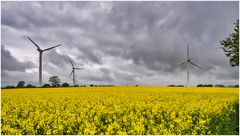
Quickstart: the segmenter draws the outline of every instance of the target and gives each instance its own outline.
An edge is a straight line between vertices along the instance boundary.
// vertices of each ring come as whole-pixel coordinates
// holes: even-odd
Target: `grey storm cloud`
[[[88,60],[86,61],[89,61],[99,64],[103,63],[101,62],[101,58],[95,55],[94,50],[94,49],[83,48],[79,48],[79,51],[82,52],[83,56],[80,58],[84,58]]]
[[[85,78],[87,79],[95,81],[103,81],[112,82],[114,80],[111,74],[110,70],[104,68],[100,68],[99,70],[100,72],[99,73],[101,74],[93,74]]]
[[[54,50],[50,51],[48,54],[47,52],[45,59],[46,57],[47,61],[57,66],[61,67],[65,67],[67,65],[71,65],[69,58],[70,58],[70,57],[64,54],[57,53],[56,50]]]
[[[4,47],[6,46],[1,46],[1,64],[2,72],[7,71],[17,71],[24,72],[27,68],[31,68],[35,66],[34,65],[33,63],[28,61],[26,62],[21,62],[11,54],[11,52]]]
[[[44,56],[45,77],[50,75],[57,74],[66,81],[69,81],[65,73],[66,69],[70,69],[68,56],[77,64],[84,64],[85,70],[77,72],[82,81],[106,83],[110,82],[114,84],[120,82],[124,84],[131,83],[147,84],[149,82],[154,82],[150,84],[160,85],[158,82],[148,80],[153,78],[171,80],[168,82],[179,83],[177,79],[171,78],[171,74],[185,79],[185,65],[177,69],[172,69],[177,65],[186,59],[186,45],[190,44],[190,54],[192,61],[201,66],[203,70],[191,67],[191,75],[197,78],[201,75],[202,79],[193,83],[204,82],[208,83],[208,75],[214,79],[223,81],[225,76],[226,84],[230,80],[238,81],[238,68],[233,68],[229,66],[228,60],[220,47],[219,41],[226,37],[233,31],[234,23],[238,17],[238,2],[208,1],[202,2],[166,2],[162,1],[146,2],[135,2],[131,1],[127,2],[88,2],[84,1],[66,2],[52,2],[42,1],[40,2],[2,2],[1,8],[2,16],[2,43],[10,46],[12,50],[20,52],[11,57],[20,57],[31,58],[35,65],[37,65],[38,56],[32,58],[21,54],[21,50],[26,50],[31,53],[34,48],[29,41],[27,41],[26,36],[33,38],[43,49],[62,42],[62,46],[47,53]],[[10,64],[6,64],[5,69],[16,69]],[[2,54],[3,59],[8,54]],[[21,70],[24,73],[25,64]]]

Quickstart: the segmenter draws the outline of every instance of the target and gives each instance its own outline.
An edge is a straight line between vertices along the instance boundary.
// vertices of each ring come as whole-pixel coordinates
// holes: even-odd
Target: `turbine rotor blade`
[[[74,66],[72,61],[69,57],[69,60],[73,68],[74,68]]]
[[[201,69],[203,69],[201,67],[194,63],[190,61],[189,62],[189,63]]]
[[[187,45],[187,57],[189,60],[189,45]]]
[[[183,65],[189,61],[186,61],[176,66],[174,69],[181,66],[182,65]]]
[[[74,79],[75,83],[78,83],[76,79]]]
[[[85,69],[83,68],[75,68],[73,69],[80,70]]]
[[[69,79],[72,75],[73,73],[73,69],[70,74]]]
[[[45,51],[55,48],[59,46],[61,46],[61,44],[55,46],[42,50]]]
[[[41,50],[39,46],[29,37],[27,37],[39,50]]]

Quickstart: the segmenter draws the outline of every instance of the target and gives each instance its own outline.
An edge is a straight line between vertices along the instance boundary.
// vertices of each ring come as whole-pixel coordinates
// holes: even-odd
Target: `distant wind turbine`
[[[77,81],[76,80],[75,74],[75,70],[81,70],[85,68],[78,68],[74,67],[74,65],[70,58],[69,59],[69,60],[72,66],[72,70],[69,77],[73,76],[73,83],[74,87]]]
[[[203,69],[201,67],[191,61],[189,55],[189,45],[187,45],[187,57],[186,61],[185,61],[182,63],[176,66],[175,68],[179,67],[185,64],[187,64],[187,85],[186,85],[188,88],[190,76],[189,73],[189,64],[193,65],[201,69]]]
[[[36,46],[39,53],[39,87],[43,86],[42,85],[42,54],[44,51],[48,51],[49,50],[57,47],[61,45],[62,44],[59,44],[55,46],[45,49],[41,49],[31,38],[27,37],[32,43]]]

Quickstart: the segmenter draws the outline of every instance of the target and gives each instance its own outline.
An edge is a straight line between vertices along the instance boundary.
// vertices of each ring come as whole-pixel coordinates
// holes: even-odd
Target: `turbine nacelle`
[[[44,52],[40,49],[37,49],[37,51],[42,52]]]
[[[72,70],[80,70],[85,68],[78,68],[72,67]]]

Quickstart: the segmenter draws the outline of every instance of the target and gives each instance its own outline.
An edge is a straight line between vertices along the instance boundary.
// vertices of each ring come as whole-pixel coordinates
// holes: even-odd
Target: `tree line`
[[[60,87],[85,87],[88,85],[80,85],[82,86],[76,85],[72,86],[68,83],[65,83],[67,82],[61,84],[61,81],[59,77],[57,76],[53,76],[49,78],[49,84],[45,84],[42,86],[40,87],[43,88]],[[19,81],[16,86],[12,86],[8,85],[5,87],[1,87],[4,89],[19,88],[34,88],[38,87],[31,84],[26,84],[26,82],[24,81]],[[98,85],[90,84],[89,87],[112,87],[115,85]]]
[[[214,84],[199,84],[195,86],[198,87],[226,87],[235,88],[239,88],[239,85],[228,85],[218,84],[212,85]],[[184,85],[168,85],[168,87],[184,87]]]
[[[42,86],[40,87],[44,88],[57,87],[68,87],[72,86],[68,83],[65,83],[67,82],[61,84],[61,81],[58,76],[53,76],[49,78],[49,84],[45,84]],[[16,86],[10,86],[8,85],[5,87],[2,88],[35,88],[37,87],[31,84],[27,84],[27,86],[25,81],[19,81]],[[78,85],[73,86],[76,87],[78,87]]]

